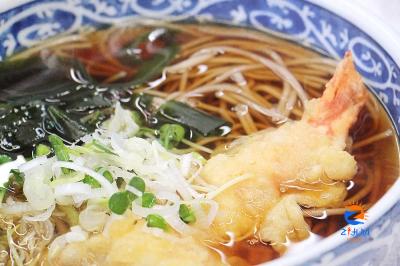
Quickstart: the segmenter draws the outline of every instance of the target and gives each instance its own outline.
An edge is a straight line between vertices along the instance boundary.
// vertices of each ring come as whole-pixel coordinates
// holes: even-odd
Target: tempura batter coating
[[[172,231],[168,232],[148,228],[143,220],[137,220],[131,217],[120,220],[114,221],[111,225],[106,235],[101,234],[91,237],[86,241],[78,242],[69,244],[58,256],[50,261],[52,265],[69,266],[77,265],[132,266],[137,266],[158,265],[165,266],[188,265],[192,266],[211,265],[222,265],[221,261],[217,253],[208,248],[198,240],[191,236],[180,236]]]

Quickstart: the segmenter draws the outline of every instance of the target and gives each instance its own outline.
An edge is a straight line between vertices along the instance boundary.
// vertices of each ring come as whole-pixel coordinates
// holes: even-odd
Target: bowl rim
[[[372,39],[379,41],[379,45],[384,49],[400,68],[400,50],[397,48],[400,47],[400,35],[395,32],[380,19],[374,16],[369,14],[366,10],[356,7],[355,3],[343,2],[339,4],[335,1],[327,0],[304,0],[332,12],[336,15],[348,21],[352,24],[360,29]],[[318,242],[318,245],[313,247],[312,252],[294,253],[295,256],[284,256],[269,262],[261,264],[267,266],[296,265],[302,264],[308,261],[319,257],[328,252],[334,252],[335,248],[347,242],[347,238],[341,237],[337,232]],[[368,227],[376,223],[378,219],[386,214],[400,199],[400,178],[392,186],[368,211],[370,217],[363,226]],[[396,121],[392,121],[397,129]],[[339,262],[336,260],[335,264]],[[400,108],[397,110],[400,112]]]
[[[387,25],[379,18],[368,13],[365,9],[358,7],[355,3],[351,3],[347,1],[340,1],[339,5],[337,1],[327,0],[303,0],[304,2],[313,4],[327,10],[344,19],[360,29],[372,39],[379,42],[379,46],[383,48],[398,66],[400,67],[400,40],[400,35],[394,31],[391,27]],[[335,233],[324,239],[319,241],[318,245],[312,249],[312,252],[294,253],[296,256],[284,256],[269,262],[264,263],[261,265],[269,266],[292,265],[298,265],[319,257],[326,252],[334,252],[335,248],[345,243],[348,239],[342,238],[339,234]],[[364,223],[366,227],[373,225],[377,220],[388,212],[400,199],[400,178],[392,186],[372,208],[368,211],[370,219]],[[0,2],[0,14],[18,7],[36,1],[34,0],[8,0]],[[400,114],[400,107],[398,111]]]

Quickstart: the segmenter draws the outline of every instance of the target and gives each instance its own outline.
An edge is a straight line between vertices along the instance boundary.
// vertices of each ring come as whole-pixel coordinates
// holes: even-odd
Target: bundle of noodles
[[[89,74],[103,76],[103,82],[118,82],[126,79],[129,70],[114,58],[113,52],[146,31],[146,26],[158,26],[179,32],[180,50],[172,64],[164,69],[162,76],[153,81],[135,88],[135,92],[141,92],[169,100],[174,99],[188,103],[195,107],[223,118],[232,124],[232,131],[228,136],[199,138],[195,143],[185,141],[189,148],[176,151],[182,153],[198,150],[206,156],[216,154],[234,139],[271,127],[290,119],[298,120],[302,116],[304,103],[309,98],[320,97],[328,80],[334,72],[337,61],[289,42],[247,29],[233,28],[226,30],[224,26],[162,24],[152,21],[143,23],[145,27],[116,27],[96,32],[70,36],[48,42],[30,52],[22,53],[18,57],[24,57],[45,47],[61,57],[76,56],[81,49],[88,49],[96,45],[96,49],[103,54],[102,61],[96,64],[83,60]],[[379,187],[372,184],[379,182],[382,169],[379,161],[371,161],[377,150],[373,148],[376,142],[392,135],[391,128],[379,133],[379,118],[381,114],[375,99],[371,96],[360,116],[361,123],[355,125],[350,137],[362,140],[351,145],[356,158],[369,163],[362,163],[359,172],[349,186],[356,184],[345,203],[362,202],[368,206],[379,197]],[[327,210],[327,215],[340,215],[346,210],[344,208]],[[324,214],[325,210],[308,211],[306,216],[316,216]],[[333,221],[331,227],[333,231],[337,222]]]
[[[43,255],[46,254],[47,246],[51,241],[53,239],[54,231],[53,223],[49,220],[43,221],[30,221],[20,218],[14,220],[3,218],[0,219],[0,231],[2,232],[0,235],[0,247],[1,251],[0,256],[0,262],[6,263],[9,259],[16,265],[36,265],[41,263],[43,259]]]

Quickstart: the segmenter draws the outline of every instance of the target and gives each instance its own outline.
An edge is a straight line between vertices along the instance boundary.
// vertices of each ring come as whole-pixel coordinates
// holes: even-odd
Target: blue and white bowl
[[[0,0],[0,59],[10,55],[19,50],[33,45],[42,40],[60,33],[72,32],[84,25],[96,26],[118,22],[136,17],[145,17],[177,21],[184,20],[207,21],[249,26],[295,41],[338,58],[348,50],[352,50],[357,67],[366,82],[383,102],[391,115],[397,128],[400,122],[400,40],[381,23],[346,3],[327,0],[304,1],[300,0],[37,0]],[[398,203],[400,196],[400,179],[393,186],[369,211],[369,219],[364,226],[369,228],[369,237],[361,242],[350,242],[338,232],[321,241],[317,245],[313,244],[296,253],[287,255],[267,265],[400,265],[400,207]]]

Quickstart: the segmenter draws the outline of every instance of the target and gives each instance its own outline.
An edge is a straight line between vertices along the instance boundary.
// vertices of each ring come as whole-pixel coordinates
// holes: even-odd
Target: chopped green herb
[[[104,168],[102,167],[100,167],[96,169],[96,173],[97,172],[101,174],[111,183],[113,183],[114,180],[112,175],[111,172],[110,172]]]
[[[97,140],[92,140],[92,143],[91,144],[96,148],[101,151],[106,153],[115,155],[115,153],[113,153],[111,149],[110,149],[106,146]]]
[[[186,223],[192,223],[196,222],[196,218],[194,213],[187,205],[183,204],[181,204],[179,210],[179,215],[182,221],[184,221]]]
[[[143,193],[145,190],[145,183],[143,179],[137,176],[136,176],[132,178],[129,183],[129,186],[131,186],[140,191]],[[135,200],[135,199],[139,197],[133,193],[129,191],[127,191],[130,197],[131,201]]]
[[[8,162],[12,161],[12,158],[10,156],[2,154],[1,156],[0,154],[0,165]]]
[[[84,180],[83,178],[82,182],[89,185],[93,188],[100,188],[101,186],[101,185],[97,180],[92,177],[88,175],[85,175]]]
[[[138,198],[139,197],[135,194],[129,191],[127,191],[129,199],[131,202]]]
[[[51,150],[52,149],[48,146],[43,144],[38,144],[36,147],[35,155],[38,157],[41,156],[45,156],[49,154],[50,154]]]
[[[113,177],[111,173],[112,172],[110,172],[107,170],[106,169],[103,173],[103,175],[111,184],[113,181]]]
[[[58,136],[53,134],[48,137],[49,141],[53,148],[56,156],[58,160],[63,161],[69,161],[70,159],[67,147],[64,145],[63,140]],[[70,169],[62,168],[63,173],[66,174],[70,173],[71,170]]]
[[[168,226],[164,218],[159,215],[155,214],[149,214],[146,218],[147,222],[147,226],[150,227],[154,227],[159,228],[165,230],[167,230]]]
[[[62,139],[58,136],[53,134],[49,136],[49,141],[51,144],[55,152],[57,159],[61,161],[69,161],[69,155]]]
[[[160,139],[161,143],[166,149],[170,149],[177,146],[185,136],[185,130],[181,125],[177,124],[165,124],[159,129],[160,135]]]
[[[109,200],[108,204],[109,208],[112,212],[116,214],[121,215],[127,210],[131,202],[131,201],[127,192],[126,191],[124,192],[117,192],[112,195]]]
[[[85,178],[81,181],[84,183],[89,185],[93,188],[100,188],[101,186],[101,184],[94,178],[88,175],[85,175]],[[114,181],[112,175],[109,171],[104,169],[103,167],[100,167],[96,169],[96,173],[97,172],[101,174],[111,183]]]
[[[153,207],[154,206],[156,202],[156,198],[154,194],[149,192],[144,192],[142,196],[142,207],[149,208]]]
[[[21,186],[23,186],[24,181],[25,177],[24,179],[24,174],[22,173],[17,169],[13,169],[9,172],[14,176],[16,182]]]
[[[134,177],[130,180],[129,185],[135,188],[143,193],[144,193],[145,189],[145,183],[143,179],[137,176]]]

